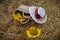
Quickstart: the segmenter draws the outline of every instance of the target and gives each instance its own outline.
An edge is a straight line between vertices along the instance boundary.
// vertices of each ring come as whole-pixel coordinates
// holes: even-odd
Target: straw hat
[[[30,15],[33,19],[34,21],[40,24],[42,24],[46,22],[47,18],[47,16],[44,9],[41,7],[38,8],[33,6],[31,7],[29,7],[29,11]]]

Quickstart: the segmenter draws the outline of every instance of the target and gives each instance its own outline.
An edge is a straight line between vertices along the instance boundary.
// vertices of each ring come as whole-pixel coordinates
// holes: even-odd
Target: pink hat
[[[36,8],[38,7],[32,7],[34,6],[30,7],[29,8],[30,16],[32,17],[34,21],[40,24],[41,24],[45,23],[47,19],[47,14],[46,16],[45,11],[42,7]]]

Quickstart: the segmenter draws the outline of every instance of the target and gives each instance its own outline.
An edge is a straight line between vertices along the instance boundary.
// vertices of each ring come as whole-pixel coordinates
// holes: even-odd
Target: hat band
[[[38,7],[35,11],[35,15],[37,19],[43,18],[38,14]]]

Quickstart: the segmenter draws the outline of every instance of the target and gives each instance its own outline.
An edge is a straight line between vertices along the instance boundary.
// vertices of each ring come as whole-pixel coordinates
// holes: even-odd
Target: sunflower
[[[24,20],[25,22],[25,18],[19,13],[15,14],[13,14],[14,19],[22,23]]]
[[[40,36],[42,31],[41,29],[36,28],[33,26],[29,28],[26,32],[28,38],[35,38]]]

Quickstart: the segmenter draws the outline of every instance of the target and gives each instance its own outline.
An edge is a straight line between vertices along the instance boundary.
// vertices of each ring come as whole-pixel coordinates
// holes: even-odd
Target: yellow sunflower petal
[[[42,30],[41,29],[37,29],[38,33],[36,36],[39,37],[41,34]]]
[[[31,38],[32,37],[30,33],[31,32],[27,30],[27,33],[26,31],[28,38]]]
[[[15,20],[17,20],[18,19],[16,15],[13,15]]]

